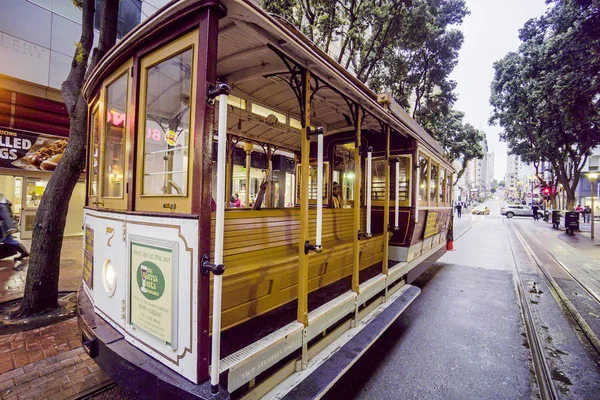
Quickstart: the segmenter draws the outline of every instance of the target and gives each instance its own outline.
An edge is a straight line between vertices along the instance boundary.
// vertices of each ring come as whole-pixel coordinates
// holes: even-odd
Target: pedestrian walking
[[[533,217],[534,220],[537,221],[539,220],[539,213],[538,215],[539,208],[537,204],[538,203],[533,203],[532,207]]]
[[[462,207],[461,203],[457,203],[456,208],[455,206],[456,210],[458,219],[459,218],[461,218],[461,215]]]
[[[13,215],[11,202],[7,200],[4,194],[0,192],[0,237],[1,235],[0,243],[5,246],[8,246],[11,254],[19,253],[20,255],[13,260],[20,261],[29,256],[29,253],[25,247],[11,235],[16,232],[16,228]]]
[[[584,209],[579,203],[575,209],[576,213],[577,212],[581,215],[581,219],[583,222],[585,214],[584,213]]]
[[[584,221],[584,222],[589,223],[591,222],[591,209],[589,205],[586,205],[583,211]]]

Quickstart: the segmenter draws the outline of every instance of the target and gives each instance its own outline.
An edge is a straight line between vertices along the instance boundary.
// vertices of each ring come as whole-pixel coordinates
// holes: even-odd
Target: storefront
[[[0,88],[0,190],[13,205],[13,212],[19,225],[21,238],[30,240],[38,207],[48,182],[61,158],[67,143],[68,129],[68,118],[63,104],[59,102]],[[69,236],[82,235],[83,208],[85,200],[85,181],[83,176],[75,188],[71,199],[64,235]]]

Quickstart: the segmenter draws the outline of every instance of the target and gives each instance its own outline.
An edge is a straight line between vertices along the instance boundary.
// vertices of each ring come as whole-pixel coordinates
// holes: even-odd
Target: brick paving
[[[76,291],[81,283],[82,237],[69,237],[64,239],[61,254],[61,266],[59,282],[59,291]],[[10,259],[0,260],[0,302],[4,302],[21,298],[23,294],[27,272],[27,263],[21,265],[17,265]],[[31,245],[31,241],[27,240],[20,241],[29,249]]]
[[[67,399],[98,384],[109,381],[108,377],[85,353],[82,349],[76,317],[60,323],[33,330],[5,335],[0,335],[0,396],[3,400],[16,399]]]
[[[36,329],[15,333],[0,335],[0,396],[1,400],[18,399],[67,399],[98,384],[109,381],[108,377],[85,353],[82,348],[76,317],[59,323]],[[59,285],[59,291],[76,291],[81,282],[82,237],[64,238],[61,256],[61,267]],[[0,302],[10,301],[22,297],[28,267],[26,263],[20,266],[11,260],[0,260]],[[30,249],[30,241],[22,240],[25,246]]]

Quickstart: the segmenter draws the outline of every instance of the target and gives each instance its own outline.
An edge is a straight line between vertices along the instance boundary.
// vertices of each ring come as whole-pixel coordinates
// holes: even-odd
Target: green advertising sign
[[[130,247],[130,268],[132,277],[130,290],[131,296],[130,302],[131,324],[141,329],[167,344],[173,343],[173,334],[174,330],[172,321],[173,311],[173,256],[171,248],[165,248],[132,241]]]

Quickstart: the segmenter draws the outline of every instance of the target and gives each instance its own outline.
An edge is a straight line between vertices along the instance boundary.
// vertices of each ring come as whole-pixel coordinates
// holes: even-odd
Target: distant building
[[[576,203],[575,205],[580,204],[583,206],[587,205],[591,205],[592,188],[591,183],[587,177],[586,172],[593,171],[600,173],[600,145],[594,149],[592,153],[588,158],[587,162],[582,171],[581,177],[575,193]],[[595,195],[595,207],[598,211],[597,214],[600,214],[599,205],[600,207],[599,189],[600,183],[600,179],[596,180]]]

